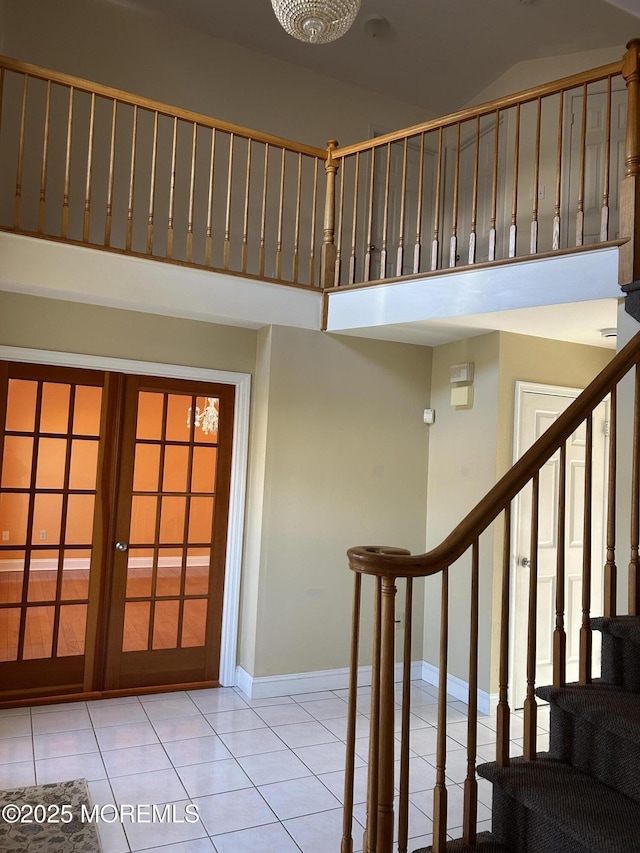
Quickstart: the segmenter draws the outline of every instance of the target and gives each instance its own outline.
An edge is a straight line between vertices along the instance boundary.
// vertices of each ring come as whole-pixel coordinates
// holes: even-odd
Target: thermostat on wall
[[[470,362],[466,363],[461,363],[450,366],[450,383],[469,383],[473,382],[474,364]]]

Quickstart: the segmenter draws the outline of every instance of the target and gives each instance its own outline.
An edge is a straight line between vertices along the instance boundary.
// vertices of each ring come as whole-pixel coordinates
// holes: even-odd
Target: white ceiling
[[[601,48],[620,47],[637,33],[640,0],[363,0],[356,23],[345,37],[328,45],[307,45],[287,35],[277,23],[269,0],[108,0],[153,14],[168,16],[214,36],[351,83],[412,103],[438,114],[448,113],[466,104],[496,78],[520,61]],[[380,15],[390,22],[386,34],[373,38],[364,31],[367,20]],[[628,12],[616,6],[624,5]]]

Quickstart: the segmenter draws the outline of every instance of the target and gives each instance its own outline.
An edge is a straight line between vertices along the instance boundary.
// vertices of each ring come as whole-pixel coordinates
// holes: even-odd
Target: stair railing
[[[468,627],[462,626],[463,614],[455,613],[457,643],[469,632],[468,672],[467,772],[464,784],[463,840],[471,846],[476,842],[477,786],[476,775],[478,708],[478,649],[480,573],[480,537],[491,529],[495,537],[493,553],[500,554],[501,585],[498,696],[496,712],[496,760],[501,767],[509,764],[511,706],[509,701],[510,589],[512,555],[512,507],[525,488],[532,488],[526,655],[526,697],[524,701],[524,759],[535,760],[537,753],[537,705],[535,697],[537,610],[536,593],[541,470],[554,454],[559,453],[555,627],[553,633],[553,682],[557,687],[565,684],[567,635],[564,618],[567,441],[584,424],[586,435],[582,559],[582,615],[579,633],[579,683],[591,682],[591,595],[592,571],[591,538],[593,455],[593,412],[600,403],[610,396],[608,467],[606,493],[606,562],[604,568],[604,616],[616,615],[617,587],[616,548],[616,494],[620,486],[617,475],[619,383],[635,368],[635,389],[633,399],[633,451],[628,456],[631,462],[630,510],[630,557],[628,571],[628,613],[640,613],[639,557],[640,487],[640,332],[628,343],[436,549],[418,556],[403,549],[377,546],[352,548],[348,551],[349,567],[354,573],[354,594],[342,853],[352,853],[356,735],[363,576],[374,577],[369,752],[364,853],[392,853],[394,836],[394,779],[396,698],[400,701],[399,789],[397,850],[402,853],[408,850],[408,835],[413,585],[414,579],[439,576],[441,598],[435,779],[433,794],[433,851],[443,853],[447,845],[447,719],[448,655],[451,637],[449,587],[451,573],[461,573],[470,565],[470,607]],[[396,695],[396,582],[405,580],[405,624],[401,647],[401,690]]]

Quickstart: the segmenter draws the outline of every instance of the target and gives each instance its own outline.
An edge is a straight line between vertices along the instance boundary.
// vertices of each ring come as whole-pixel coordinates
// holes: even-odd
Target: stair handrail
[[[470,547],[557,450],[575,431],[589,414],[640,359],[640,331],[623,347],[602,371],[475,506],[440,544],[424,554],[412,555],[401,549],[382,546],[359,546],[348,549],[349,566],[354,572],[389,577],[419,577],[433,575],[454,563]]]

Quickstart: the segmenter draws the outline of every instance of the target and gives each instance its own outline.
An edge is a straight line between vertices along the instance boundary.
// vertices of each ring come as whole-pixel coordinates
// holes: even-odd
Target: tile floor
[[[152,853],[338,853],[341,847],[347,690],[252,700],[233,688],[207,690],[34,707],[0,711],[0,788],[86,777],[95,805],[175,804],[175,822],[108,822],[114,810],[106,810],[107,820],[98,823],[105,853],[146,850]],[[436,693],[434,688],[421,681],[412,683],[409,851],[431,842],[431,789],[435,778]],[[466,771],[466,705],[452,699],[448,706],[449,833],[458,838],[462,817],[462,784]],[[361,851],[362,825],[365,819],[366,764],[368,745],[368,688],[361,689],[357,734],[354,834],[354,851]],[[493,760],[496,719],[482,717],[478,727],[479,760]],[[478,817],[485,829],[490,818],[490,788],[480,779]],[[513,754],[521,753],[522,716],[512,716]],[[546,748],[549,709],[539,708],[540,749]],[[198,806],[199,821],[186,821],[184,807],[190,804]]]

